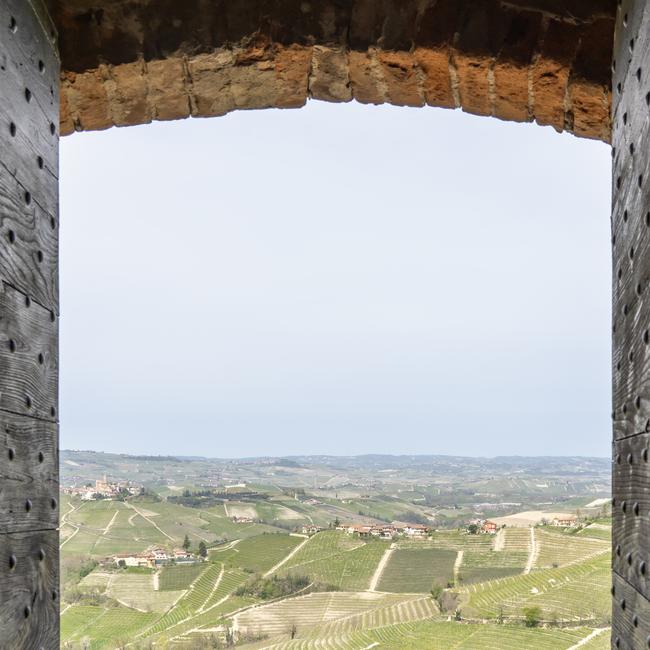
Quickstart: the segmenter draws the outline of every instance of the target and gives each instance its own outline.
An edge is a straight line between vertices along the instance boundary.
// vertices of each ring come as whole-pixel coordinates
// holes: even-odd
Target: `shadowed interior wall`
[[[613,633],[612,638],[613,648],[650,648],[650,461],[648,447],[650,440],[650,257],[650,10],[644,0],[626,0],[620,4],[617,17],[613,67],[613,194],[612,217],[613,274],[613,407],[614,431],[613,454]]]
[[[59,647],[58,522],[58,180],[59,64],[53,27],[39,0],[2,0],[0,6],[0,426],[4,444],[0,451],[0,647],[10,649],[27,648],[52,650]]]

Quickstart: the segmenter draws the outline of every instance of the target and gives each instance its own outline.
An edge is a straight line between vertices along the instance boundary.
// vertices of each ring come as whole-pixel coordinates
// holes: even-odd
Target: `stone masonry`
[[[49,0],[50,10],[59,31],[62,63],[61,86],[61,134],[147,123],[151,121],[222,115],[236,109],[301,107],[310,98],[328,101],[461,108],[467,112],[517,121],[533,121],[582,136],[610,141],[611,65],[616,0],[301,0]]]

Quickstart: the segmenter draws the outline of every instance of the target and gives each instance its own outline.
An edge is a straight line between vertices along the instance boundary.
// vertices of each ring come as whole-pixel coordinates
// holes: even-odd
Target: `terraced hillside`
[[[324,626],[323,634],[338,634],[342,631],[358,628],[365,619],[366,624],[374,616],[387,617],[389,622],[395,622],[399,620],[398,616],[405,616],[407,620],[430,617],[437,611],[430,598],[392,595],[367,592],[352,593],[340,592],[330,593],[315,593],[300,597],[287,599],[265,606],[252,608],[233,617],[233,623],[236,628],[255,633],[264,633],[271,636],[289,633],[292,629],[302,636],[320,634],[314,631],[315,625]],[[335,629],[328,629],[326,624],[332,624]]]
[[[593,538],[585,535],[569,534],[540,528],[535,531],[539,550],[535,564],[535,568],[545,568],[562,566],[584,560],[606,552],[610,549],[610,542],[608,538],[603,539]]]
[[[372,648],[393,650],[568,650],[594,633],[591,629],[582,627],[567,629],[530,629],[519,626],[474,624],[424,620],[378,626],[354,632],[344,632],[289,640],[286,635],[269,639],[260,643],[244,646],[248,650],[351,650],[366,650]],[[610,646],[602,645],[603,641],[609,642],[608,629],[581,646],[581,650],[600,650]]]
[[[596,623],[601,623],[609,619],[611,603],[607,586],[610,579],[610,569],[611,555],[607,552],[587,560],[558,568],[537,570],[525,575],[520,575],[470,586],[464,589],[467,600],[464,610],[467,614],[493,619],[501,615],[515,618],[523,616],[523,607],[536,606],[541,609],[542,617],[547,620],[559,619],[566,620],[592,620]]]
[[[279,570],[280,575],[308,576],[313,580],[346,591],[367,589],[375,570],[389,543],[376,540],[364,541],[339,531],[324,531],[311,538]]]
[[[408,593],[429,593],[435,584],[444,587],[454,583],[454,566],[457,556],[457,552],[453,550],[432,548],[424,549],[408,548],[410,549],[397,549],[392,553],[379,581],[378,590],[385,592]]]
[[[306,540],[302,537],[280,534],[269,534],[245,539],[225,549],[218,548],[211,552],[211,557],[231,567],[242,567],[254,572],[265,572],[271,569],[283,560],[297,547]]]

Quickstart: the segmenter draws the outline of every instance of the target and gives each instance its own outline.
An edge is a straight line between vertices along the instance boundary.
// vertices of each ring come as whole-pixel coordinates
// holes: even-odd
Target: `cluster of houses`
[[[111,557],[112,561],[116,566],[125,567],[142,567],[155,568],[171,564],[195,564],[202,560],[185,549],[175,549],[171,552],[158,547],[156,547],[142,553],[132,553],[116,554]]]
[[[546,523],[558,527],[575,527],[578,522],[577,516],[570,514],[556,514],[548,521],[543,519],[541,523]],[[476,519],[471,521],[470,524],[474,524],[483,533],[492,534],[496,534],[503,525],[491,520]]]
[[[230,520],[234,523],[242,524],[247,523],[255,523],[256,520],[254,518],[246,516],[232,516]]]
[[[397,536],[403,536],[416,539],[425,539],[432,528],[425,525],[400,522],[393,522],[389,524],[342,524],[337,526],[337,530],[341,530],[353,535],[363,538],[377,537],[383,539],[392,539]]]
[[[97,479],[94,485],[88,484],[81,486],[64,487],[61,491],[67,494],[79,497],[83,500],[110,499],[124,494],[137,495],[141,492],[143,486],[134,484],[129,481],[108,481],[105,474],[102,479]]]

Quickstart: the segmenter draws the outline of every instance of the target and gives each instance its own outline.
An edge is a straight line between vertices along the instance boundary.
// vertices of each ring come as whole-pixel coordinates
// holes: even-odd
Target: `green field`
[[[255,572],[264,572],[269,570],[277,564],[302,542],[304,542],[304,538],[285,534],[267,534],[245,539],[228,549],[223,550],[218,548],[211,553],[211,558],[223,562],[229,567],[237,567]]]
[[[324,531],[312,537],[279,571],[280,575],[290,574],[307,576],[316,581],[346,591],[364,590],[368,588],[370,581],[379,562],[390,543],[374,540],[367,542],[352,537],[343,532],[335,531]]]
[[[383,619],[375,616],[376,620],[398,621],[401,615],[407,620],[430,617],[436,613],[435,606],[430,598],[365,592],[357,593],[337,592],[333,593],[314,593],[304,596],[286,599],[279,602],[249,610],[235,616],[237,627],[254,633],[263,632],[272,636],[286,633],[291,626],[295,626],[297,633],[303,636],[338,635],[343,630],[361,629],[362,623],[369,625],[373,615],[384,614]],[[318,625],[320,630],[314,628]]]
[[[538,501],[563,496],[562,504],[579,508],[605,491],[603,478],[610,467],[593,474],[596,461],[554,460],[540,475],[539,465],[521,464],[509,477],[489,463],[474,458],[468,467],[459,461],[395,458],[388,463],[380,457],[320,459],[314,463],[302,458],[229,461],[113,458],[111,466],[101,466],[107,455],[76,451],[67,470],[76,482],[103,475],[137,476],[147,494],[121,501],[83,501],[63,494],[61,502],[62,643],[70,650],[145,650],[200,650],[224,645],[226,630],[233,630],[242,650],[280,649],[312,650],[452,650],[567,650],[600,627],[606,630],[579,647],[589,650],[608,648],[611,519],[593,520],[586,528],[505,528],[497,535],[467,533],[468,518],[502,516],[505,509],[475,502],[485,499],[495,503],[524,502],[532,493]],[[170,549],[181,546],[186,534],[195,553],[201,540],[209,547],[207,561],[194,565],[174,565],[156,569],[118,569],[110,556],[116,552],[142,552],[155,545]],[[372,520],[435,521],[440,528],[425,539],[368,540],[333,529],[333,521],[368,523]],[[180,496],[186,488],[202,497],[213,486],[223,484],[214,499],[166,502],[155,495]],[[542,628],[526,629],[522,621],[524,607],[540,606]],[[301,524],[318,523],[326,529],[308,538],[299,534]],[[265,523],[235,523],[232,518],[248,516]],[[429,593],[434,584],[451,585],[444,593]],[[293,584],[286,576],[308,578]],[[441,462],[442,471],[430,470]]]
[[[541,608],[543,617],[548,620],[555,618],[562,620],[593,620],[599,623],[608,621],[611,609],[611,600],[607,587],[610,580],[610,553],[603,553],[594,558],[556,569],[542,569],[534,571],[527,575],[522,575],[470,586],[464,590],[467,597],[467,603],[463,610],[469,614],[489,618],[495,618],[500,614],[512,617],[521,617],[523,608],[533,605]]]
[[[119,647],[132,639],[137,632],[155,619],[156,614],[139,612],[132,609],[121,607],[109,608],[82,606],[76,606],[67,610],[61,617],[61,640],[80,647],[86,647],[90,650],[108,649],[112,650]]]
[[[191,565],[180,565],[164,567],[160,572],[159,581],[159,589],[162,591],[175,591],[187,589],[196,578],[201,574],[204,569],[203,565],[199,563]]]
[[[536,533],[537,542],[540,548],[535,564],[535,568],[547,568],[557,566],[562,566],[586,559],[607,551],[611,548],[609,539],[600,539],[572,534],[560,533],[552,529],[537,528]]]
[[[391,555],[381,577],[378,587],[379,591],[402,593],[428,593],[435,584],[444,587],[454,582],[454,565],[457,555],[457,551],[441,549],[396,549]]]
[[[98,501],[82,502],[77,499],[67,499],[67,510],[62,510],[64,519],[63,526],[62,556],[85,556],[104,557],[114,553],[141,552],[152,545],[179,546],[187,534],[195,551],[200,541],[211,544],[224,540],[241,539],[265,533],[285,532],[273,527],[255,523],[245,524],[234,523],[224,512],[223,507],[207,509],[189,508],[163,501],[137,500],[131,504],[117,501]]]
[[[418,620],[408,622],[389,624],[357,631],[325,633],[321,636],[310,635],[290,641],[278,636],[275,642],[266,642],[255,647],[271,650],[361,650],[374,647],[396,650],[567,650],[589,635],[593,630],[586,628],[562,629],[532,629],[510,625],[469,624],[428,620]],[[609,635],[606,631],[582,647],[592,650],[608,648]]]

